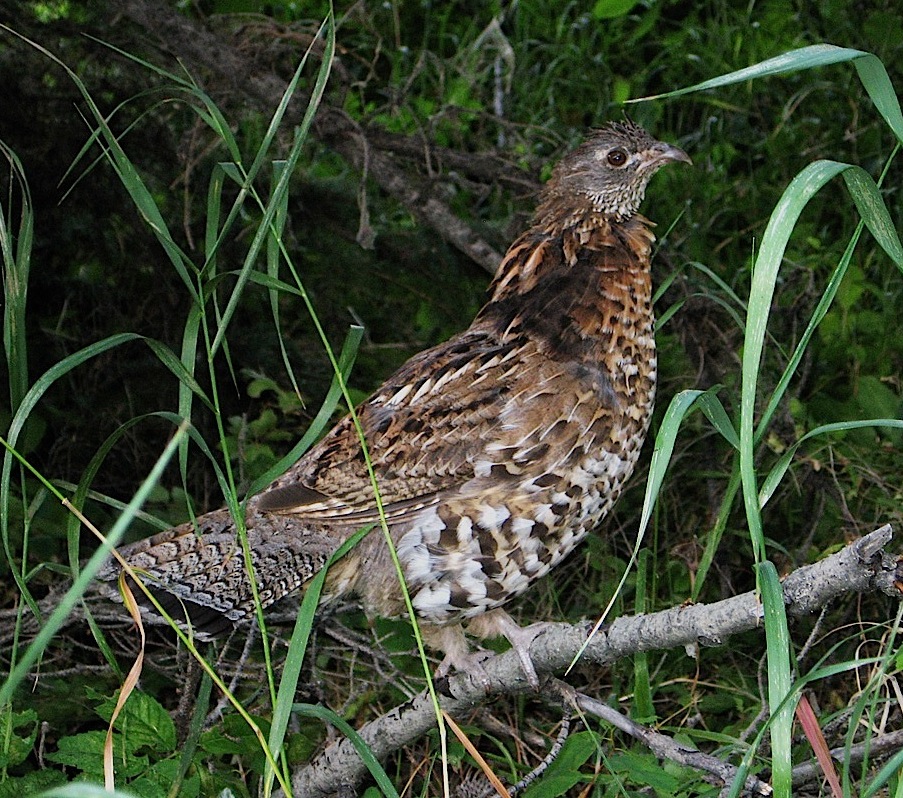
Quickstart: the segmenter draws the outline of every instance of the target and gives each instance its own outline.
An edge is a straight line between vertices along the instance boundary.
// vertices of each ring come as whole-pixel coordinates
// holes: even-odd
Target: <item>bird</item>
[[[409,359],[356,409],[388,528],[425,644],[445,654],[438,674],[470,668],[475,660],[469,638],[507,637],[532,685],[538,683],[528,648],[543,624],[520,627],[503,607],[562,561],[610,512],[635,468],[649,426],[656,390],[656,358],[650,265],[654,224],[638,212],[649,180],[667,163],[693,163],[681,148],[658,140],[627,118],[596,129],[558,162],[540,193],[530,225],[508,248],[489,287],[487,302],[467,329]],[[261,606],[266,607],[303,589],[356,530],[381,522],[376,497],[355,421],[349,414],[280,477],[244,503],[247,539]],[[119,550],[167,610],[202,639],[219,634],[254,617],[254,596],[232,514],[223,508]],[[328,569],[320,602],[355,596],[369,617],[405,617],[406,605],[387,541],[377,528]],[[113,560],[98,577],[110,586],[121,567]]]

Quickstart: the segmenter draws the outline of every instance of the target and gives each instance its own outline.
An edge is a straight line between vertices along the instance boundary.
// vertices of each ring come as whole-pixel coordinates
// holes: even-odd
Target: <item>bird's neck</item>
[[[568,212],[537,214],[533,225],[512,244],[500,265],[490,289],[490,302],[500,301],[512,296],[528,294],[541,284],[565,276],[568,271],[580,266],[581,260],[591,261],[596,270],[611,272],[640,268],[647,269],[652,245],[656,238],[651,230],[655,225],[639,213],[622,222],[590,209],[581,209]]]
[[[590,211],[561,217],[539,217],[535,225],[512,244],[493,283],[490,301],[480,313],[479,320],[492,325],[504,339],[525,335],[538,339],[550,353],[559,358],[578,361],[598,360],[601,352],[612,349],[613,335],[635,339],[640,349],[653,352],[651,293],[649,258],[653,236],[650,222],[638,214],[621,224],[604,215]]]

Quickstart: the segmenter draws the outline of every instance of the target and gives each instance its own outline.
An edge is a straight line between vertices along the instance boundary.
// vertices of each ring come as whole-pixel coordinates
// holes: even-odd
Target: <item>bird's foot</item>
[[[425,643],[431,647],[444,652],[444,657],[436,671],[436,678],[443,678],[453,671],[470,674],[483,688],[489,690],[490,680],[482,663],[493,653],[484,649],[472,651],[460,623],[446,626],[436,626],[421,624],[420,629]]]
[[[452,669],[457,673],[468,674],[486,691],[491,687],[491,681],[483,663],[492,656],[494,652],[484,649],[479,649],[466,654],[454,656],[450,653],[446,654],[436,671],[436,677],[441,678],[447,676]]]
[[[520,659],[523,670],[529,684],[535,690],[539,688],[539,679],[529,651],[531,645],[536,638],[554,625],[549,622],[538,622],[526,627],[521,627],[513,623],[513,629],[505,635]]]
[[[427,644],[444,652],[445,656],[435,674],[441,678],[453,671],[469,674],[487,690],[490,685],[490,680],[483,664],[493,653],[484,649],[473,651],[467,640],[460,624],[451,624],[447,626],[420,625],[421,632]],[[538,622],[526,627],[519,626],[504,610],[495,609],[478,616],[468,623],[467,632],[479,638],[505,637],[519,657],[526,680],[534,690],[539,688],[539,678],[529,652],[534,639],[555,625],[549,622]]]
[[[503,636],[507,639],[518,656],[527,681],[534,690],[539,688],[539,679],[529,652],[530,646],[536,638],[554,625],[549,622],[538,622],[526,627],[519,626],[504,610],[496,609],[474,619],[468,626],[468,631],[479,637],[487,637]]]

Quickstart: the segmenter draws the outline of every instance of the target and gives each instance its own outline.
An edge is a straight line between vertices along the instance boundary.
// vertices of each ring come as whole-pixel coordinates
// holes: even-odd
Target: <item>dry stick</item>
[[[633,721],[602,702],[583,694],[577,693],[576,698],[576,705],[583,712],[600,718],[643,743],[658,759],[666,759],[680,765],[703,771],[722,784],[732,784],[738,770],[737,767],[696,749],[686,747],[670,737]],[[746,778],[744,794],[770,796],[773,791],[771,786],[753,776]]]
[[[218,95],[226,92],[265,113],[277,107],[288,83],[279,76],[262,69],[227,38],[208,29],[201,23],[180,14],[170,6],[149,0],[122,0],[117,8],[121,14],[141,27],[144,32],[156,36],[194,78],[200,78],[205,73],[212,76],[212,85],[219,88]],[[376,183],[423,223],[434,229],[444,239],[493,275],[503,256],[470,226],[454,214],[448,204],[435,195],[431,181],[403,168],[388,150],[392,135],[384,132],[372,141],[368,134],[369,156],[369,174]],[[312,129],[313,135],[360,170],[364,167],[365,153],[358,126],[342,110],[323,104],[318,112]],[[507,174],[507,182],[524,186],[533,182],[524,173],[497,157],[493,182]],[[486,156],[475,158],[449,152],[448,157],[460,169],[465,169],[470,159],[486,175],[492,171],[485,166],[491,160]],[[293,104],[286,119],[286,127],[298,118],[304,98],[299,96],[300,102]],[[404,143],[396,137],[393,148],[397,153],[405,149]]]
[[[559,755],[570,733],[572,717],[569,711],[562,719],[561,727],[555,741],[546,755],[541,762],[509,789],[510,795],[515,795],[522,791],[543,774]]]
[[[903,730],[898,730],[886,734],[873,736],[869,740],[852,745],[848,750],[843,746],[831,749],[830,753],[832,758],[842,763],[857,764],[863,761],[867,755],[872,762],[889,754],[894,754],[903,748]],[[813,781],[824,779],[823,771],[817,762],[811,761],[795,766],[792,771],[792,782],[794,787],[799,787]]]
[[[757,627],[761,622],[762,606],[754,591],[712,604],[683,606],[644,616],[619,618],[598,634],[584,652],[584,661],[603,664],[640,652],[699,644],[719,645],[731,635]],[[784,579],[783,588],[788,614],[801,616],[818,610],[837,597],[850,593],[882,592],[899,599],[901,576],[896,558],[882,550],[893,538],[890,526],[884,526],[824,560],[798,569]],[[516,653],[510,651],[484,661],[485,681],[474,679],[471,674],[457,674],[438,685],[442,709],[457,717],[486,702],[488,697],[530,692]],[[295,772],[292,779],[294,795],[310,798],[328,795],[345,786],[353,788],[366,778],[367,770],[349,740],[338,740],[308,765]],[[359,733],[380,761],[432,729],[436,718],[428,695],[424,692],[364,726]],[[530,645],[530,654],[538,674],[547,675],[565,670],[584,642],[590,625],[551,624]]]

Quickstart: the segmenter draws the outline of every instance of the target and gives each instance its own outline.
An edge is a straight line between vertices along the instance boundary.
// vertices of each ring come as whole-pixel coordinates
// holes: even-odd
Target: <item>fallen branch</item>
[[[583,662],[604,664],[644,651],[699,645],[720,645],[733,634],[756,628],[762,621],[762,606],[754,591],[719,602],[678,607],[649,615],[619,618],[596,635],[583,653]],[[784,579],[783,590],[788,614],[798,616],[812,613],[843,594],[881,592],[900,599],[901,569],[897,559],[883,550],[893,537],[890,526],[882,527],[822,561],[796,570]],[[484,661],[484,679],[469,673],[457,674],[437,684],[442,708],[452,716],[461,716],[492,697],[529,692],[529,688],[516,653],[510,651]],[[332,744],[319,756],[294,774],[292,784],[295,795],[312,798],[329,795],[344,787],[355,788],[366,776],[367,770],[350,741],[343,739]],[[364,726],[359,734],[379,760],[410,744],[435,726],[435,713],[426,691]],[[551,624],[533,642],[529,651],[539,677],[565,671],[585,642],[590,625]]]
[[[830,750],[831,757],[838,762],[850,765],[858,765],[867,758],[871,763],[885,755],[895,754],[903,748],[903,729],[883,734],[876,734],[866,741],[854,744],[848,748],[844,746],[837,747]],[[824,775],[817,762],[813,761],[795,766],[792,771],[792,781],[794,788],[823,779]]]
[[[665,759],[679,765],[703,771],[720,785],[731,784],[738,773],[737,767],[721,760],[714,756],[682,744],[673,738],[637,723],[600,701],[582,694],[575,694],[575,704],[582,712],[600,718],[643,743],[658,759]],[[771,786],[753,776],[748,776],[745,781],[744,795],[770,796],[774,793]]]
[[[454,212],[435,189],[436,180],[416,173],[416,165],[448,163],[452,168],[489,184],[504,183],[516,187],[524,194],[538,189],[538,181],[499,155],[458,153],[407,137],[370,128],[363,129],[341,110],[324,103],[319,109],[312,128],[314,135],[360,171],[364,171],[386,192],[400,203],[422,223],[434,229],[443,238],[493,275],[503,255]],[[196,78],[207,76],[207,90],[212,94],[240,100],[239,107],[251,107],[266,115],[277,107],[287,87],[287,82],[277,74],[256,64],[253,58],[223,34],[212,31],[202,23],[181,14],[169,5],[143,0],[124,0],[117,6],[120,13],[158,41],[159,47],[177,58],[183,69]],[[290,106],[286,121],[287,126],[298,122],[303,111],[303,97]]]

